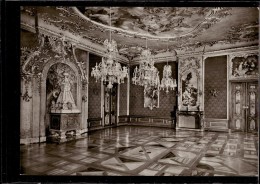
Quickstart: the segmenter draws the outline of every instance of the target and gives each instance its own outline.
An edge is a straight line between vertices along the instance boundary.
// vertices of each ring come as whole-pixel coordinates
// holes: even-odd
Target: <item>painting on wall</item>
[[[202,66],[201,62],[202,62],[201,58],[193,57],[189,57],[184,59],[180,59],[179,64],[179,77],[178,94],[178,105],[179,103],[178,109],[181,111],[198,111],[203,109],[202,96],[202,82],[200,81],[202,77]]]
[[[230,57],[229,76],[231,80],[234,79],[257,79],[259,78],[258,63],[258,55],[254,53],[247,53],[242,55],[238,54],[234,55],[230,55]]]
[[[190,71],[186,73],[188,74],[183,76],[182,77],[182,84],[181,82],[182,88],[182,102],[183,106],[196,106],[198,98],[198,86],[197,82],[198,82],[195,71]]]
[[[146,108],[148,107],[151,111],[154,108],[159,108],[159,90],[158,86],[146,86],[144,89],[144,107]]]

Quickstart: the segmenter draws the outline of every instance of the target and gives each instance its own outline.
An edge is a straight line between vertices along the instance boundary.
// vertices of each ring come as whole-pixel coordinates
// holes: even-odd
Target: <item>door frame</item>
[[[247,114],[243,116],[245,116],[245,126],[244,130],[236,130],[232,127],[231,127],[233,115],[232,108],[233,107],[232,100],[232,96],[233,84],[236,83],[244,83],[246,87],[245,88],[245,93],[247,96],[248,88],[248,83],[257,83],[258,85],[258,90],[259,88],[259,84],[258,80],[254,79],[242,79],[240,80],[229,80],[229,94],[228,92],[229,97],[228,99],[229,105],[228,109],[229,113],[229,129],[233,131],[239,131],[249,133],[248,128],[249,125],[248,124]],[[246,104],[248,104],[248,100],[246,96],[245,102],[246,100]],[[257,116],[259,117],[259,110],[258,108]],[[260,125],[257,125],[256,131],[258,132],[258,126]],[[257,98],[259,99],[259,95]],[[258,105],[259,108],[259,104],[255,104]],[[258,123],[257,121],[256,123]]]
[[[113,124],[111,124],[111,113],[112,103],[111,105],[112,101],[112,97],[111,93],[112,89],[106,88],[107,83],[103,82],[105,83],[102,83],[102,102],[103,100],[102,107],[102,115],[103,127],[116,126],[117,126],[118,120],[118,113],[119,115],[118,108],[118,89],[119,85],[116,83],[113,84],[113,88],[115,87],[114,85],[116,85],[116,91],[115,89],[116,95],[116,105],[115,112],[116,110],[115,117],[115,123]],[[105,108],[106,103],[105,100],[106,96],[105,98],[106,93],[105,90],[108,89],[109,89],[109,109],[110,113],[109,118],[109,124],[105,124],[105,112],[106,114],[105,110],[106,106]]]

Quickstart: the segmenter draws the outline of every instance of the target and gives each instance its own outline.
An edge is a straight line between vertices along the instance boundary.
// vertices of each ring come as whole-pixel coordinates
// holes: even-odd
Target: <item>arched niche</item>
[[[47,98],[47,85],[46,83],[48,79],[48,73],[52,67],[59,66],[64,66],[75,76],[74,85],[73,87],[75,99],[74,99],[78,109],[81,111],[81,77],[77,68],[74,63],[70,62],[65,62],[54,60],[53,61],[49,61],[44,67],[42,71],[42,78],[41,89],[40,104],[41,104],[40,111],[41,111],[40,116],[41,128],[40,126],[42,136],[46,136],[48,132],[50,121],[50,113],[48,112],[49,108],[48,106],[49,106]]]
[[[68,111],[79,111],[77,101],[78,96],[77,95],[77,82],[75,73],[67,64],[61,63],[57,63],[53,65],[52,65],[47,73],[46,86],[47,113],[54,112],[55,112],[59,111],[64,108]],[[65,103],[63,105],[63,101],[69,103],[69,105]]]

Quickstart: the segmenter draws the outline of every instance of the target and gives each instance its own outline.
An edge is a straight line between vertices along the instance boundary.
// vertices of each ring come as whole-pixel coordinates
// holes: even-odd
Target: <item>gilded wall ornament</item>
[[[229,78],[232,79],[258,79],[259,77],[259,72],[258,67],[259,69],[258,54],[256,53],[245,53],[243,54],[238,54],[230,55],[229,70]]]

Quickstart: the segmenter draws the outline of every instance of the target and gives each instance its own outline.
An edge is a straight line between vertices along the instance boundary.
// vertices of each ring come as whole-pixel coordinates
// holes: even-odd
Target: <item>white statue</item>
[[[64,78],[60,85],[61,85],[60,88],[61,86],[61,91],[58,98],[56,102],[56,104],[62,104],[62,109],[66,110],[71,109],[69,110],[74,109],[76,108],[75,102],[73,98],[73,96],[71,92],[71,86],[70,82],[71,82],[69,78],[69,74],[68,73],[64,73]]]

